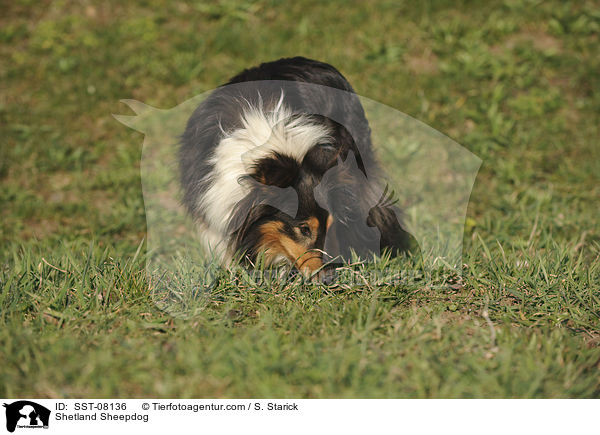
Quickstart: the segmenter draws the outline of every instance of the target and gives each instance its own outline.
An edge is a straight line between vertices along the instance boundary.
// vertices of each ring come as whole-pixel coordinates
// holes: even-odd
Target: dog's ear
[[[282,188],[288,187],[294,184],[299,175],[300,167],[297,161],[290,157],[275,152],[273,155],[260,159],[252,165],[249,175],[257,181],[265,185],[276,186]]]

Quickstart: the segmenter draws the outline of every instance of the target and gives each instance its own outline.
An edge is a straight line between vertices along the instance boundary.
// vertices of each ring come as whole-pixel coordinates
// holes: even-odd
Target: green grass
[[[223,1],[208,3],[146,1],[126,7],[120,2],[83,6],[78,2],[3,2],[0,36],[0,396],[49,397],[600,397],[600,144],[600,40],[600,5],[596,2],[536,2],[509,0],[502,2],[358,2],[348,7],[323,2]],[[109,114],[128,112],[118,99],[133,98],[167,109],[217,85],[237,71],[262,61],[301,54],[331,63],[344,73],[359,94],[392,106],[449,135],[484,160],[471,197],[465,234],[463,280],[443,289],[413,284],[393,285],[371,282],[331,291],[315,285],[264,286],[238,282],[222,283],[192,318],[174,318],[155,307],[145,273],[145,221],[139,167],[143,136],[117,123]]]

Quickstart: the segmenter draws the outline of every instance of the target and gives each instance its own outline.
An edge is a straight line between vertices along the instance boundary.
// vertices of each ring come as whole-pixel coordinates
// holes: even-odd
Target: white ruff
[[[324,125],[318,124],[308,116],[302,115],[292,117],[292,112],[282,104],[282,98],[273,110],[267,111],[262,107],[249,107],[244,112],[241,119],[243,127],[230,132],[223,132],[223,136],[209,160],[214,165],[214,169],[207,177],[210,182],[209,187],[199,201],[199,208],[204,218],[204,230],[208,232],[207,236],[211,251],[223,257],[227,255],[225,245],[228,237],[227,228],[234,206],[248,194],[247,188],[239,182],[241,176],[247,175],[252,166],[259,160],[275,153],[291,157],[301,163],[307,152],[314,146],[330,137],[328,129]]]

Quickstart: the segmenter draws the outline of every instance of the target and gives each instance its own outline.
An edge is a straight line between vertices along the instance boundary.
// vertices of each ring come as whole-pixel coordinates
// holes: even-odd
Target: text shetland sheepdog
[[[179,149],[179,161],[185,206],[198,224],[206,248],[225,264],[238,257],[254,262],[260,255],[268,265],[285,263],[309,275],[321,270],[325,262],[337,258],[349,258],[352,251],[362,256],[389,250],[395,254],[408,248],[408,234],[402,229],[388,191],[378,172],[373,153],[369,126],[362,107],[350,84],[333,66],[316,61],[298,57],[266,63],[244,71],[216,90],[199,106],[189,120]],[[302,86],[303,83],[322,86]]]

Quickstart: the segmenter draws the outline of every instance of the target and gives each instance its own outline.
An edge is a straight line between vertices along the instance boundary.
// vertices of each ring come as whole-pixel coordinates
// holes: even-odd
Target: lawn
[[[123,2],[31,1],[2,1],[0,40],[0,397],[96,397],[497,398],[600,397],[600,39],[600,6],[599,2],[469,1],[386,2],[256,1],[181,2],[153,1]],[[462,279],[442,287],[407,283],[360,282],[334,291],[317,285],[270,286],[234,281],[220,284],[192,317],[174,318],[154,305],[145,272],[146,222],[139,167],[144,136],[116,122],[111,113],[133,114],[118,100],[129,97],[166,110],[217,86],[242,69],[261,62],[299,54],[336,65],[361,95],[400,110],[451,137],[483,161],[474,186],[465,224]]]

